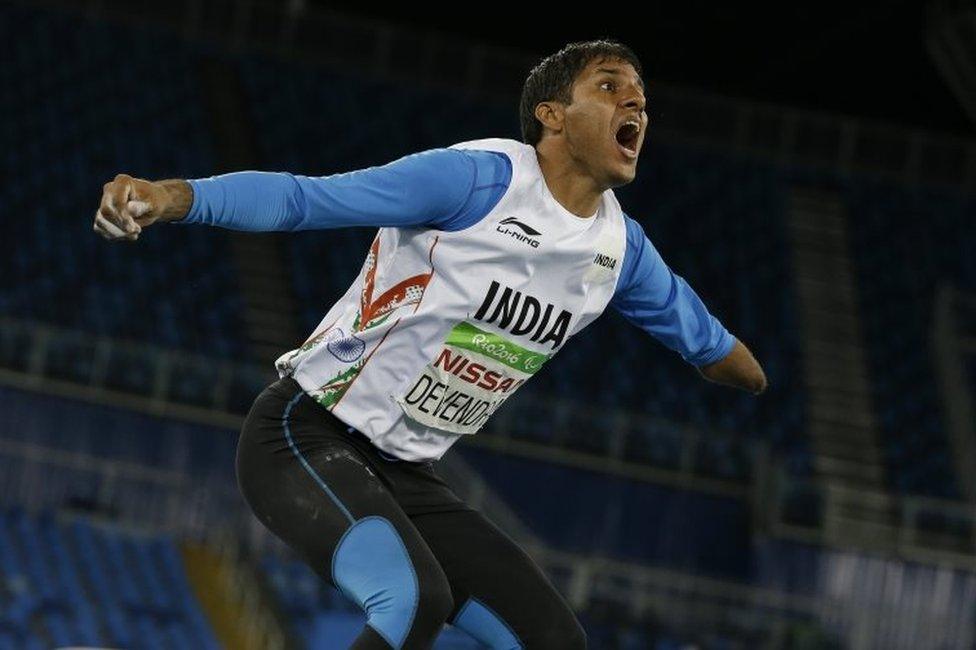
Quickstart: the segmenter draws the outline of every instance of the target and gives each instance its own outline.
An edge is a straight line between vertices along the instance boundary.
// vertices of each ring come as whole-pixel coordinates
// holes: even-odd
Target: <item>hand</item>
[[[94,220],[93,230],[106,239],[136,241],[143,228],[155,222],[161,215],[168,197],[166,191],[156,183],[131,177],[125,174],[118,174],[114,180],[104,185],[102,198]]]

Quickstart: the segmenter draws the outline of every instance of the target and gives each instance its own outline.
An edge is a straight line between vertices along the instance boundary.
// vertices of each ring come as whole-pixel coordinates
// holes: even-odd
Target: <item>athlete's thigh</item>
[[[452,512],[415,515],[411,518],[447,575],[455,605],[448,622],[462,629],[492,648],[558,648],[565,650],[585,647],[585,635],[571,608],[541,569],[525,551],[481,513],[475,510],[461,510]]]
[[[421,582],[442,580],[442,574],[429,548],[402,509],[358,450],[341,439],[322,419],[317,406],[297,392],[292,397],[266,390],[256,401],[244,423],[237,449],[237,471],[239,488],[252,510],[262,523],[297,552],[322,577],[334,585],[334,563],[336,547],[358,522],[358,531],[372,530],[377,538],[401,539]],[[398,553],[399,545],[394,542],[391,552]]]
[[[453,605],[449,584],[434,555],[381,478],[377,467],[342,434],[341,427],[292,381],[281,380],[259,396],[243,424],[237,455],[238,481],[243,495],[256,515],[269,529],[298,552],[316,572],[364,610],[368,622],[352,648],[390,647],[408,649],[431,647]]]

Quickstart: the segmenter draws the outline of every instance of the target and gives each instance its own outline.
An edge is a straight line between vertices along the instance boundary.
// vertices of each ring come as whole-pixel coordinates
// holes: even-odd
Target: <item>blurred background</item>
[[[322,175],[383,163],[416,151],[483,137],[519,137],[516,99],[529,67],[567,42],[610,36],[628,43],[644,61],[652,123],[635,182],[617,193],[674,270],[688,280],[716,316],[756,353],[771,385],[760,398],[703,381],[693,368],[610,310],[504,407],[480,434],[455,445],[437,467],[456,490],[527,547],[573,605],[595,649],[973,648],[976,638],[976,156],[976,5],[971,1],[858,3],[839,12],[814,2],[763,10],[699,1],[648,6],[392,8],[318,1],[0,2],[0,649],[83,645],[125,648],[345,648],[364,622],[360,613],[265,532],[236,491],[233,456],[242,417],[261,388],[275,379],[273,360],[302,342],[360,270],[373,229],[256,234],[177,224],[150,228],[134,243],[108,243],[91,231],[103,184],[121,172],[148,179],[196,178],[245,168]],[[447,627],[436,648],[475,648],[474,641]]]

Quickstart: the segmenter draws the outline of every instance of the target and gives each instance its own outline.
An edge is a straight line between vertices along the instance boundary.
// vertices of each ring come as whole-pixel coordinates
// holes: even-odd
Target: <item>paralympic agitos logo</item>
[[[517,240],[527,244],[534,248],[538,248],[539,240],[534,238],[541,236],[541,232],[519,221],[514,217],[508,217],[500,221],[496,229],[498,232],[510,235]],[[510,229],[508,226],[514,226]]]

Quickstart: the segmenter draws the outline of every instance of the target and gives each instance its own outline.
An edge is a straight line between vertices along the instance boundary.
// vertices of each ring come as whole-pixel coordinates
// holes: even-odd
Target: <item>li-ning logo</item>
[[[500,221],[496,229],[499,232],[511,235],[517,240],[525,243],[534,248],[538,248],[539,242],[536,238],[542,234],[533,228],[517,220],[513,217],[508,217]],[[506,227],[510,225],[514,226],[521,230],[522,232]]]

